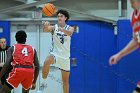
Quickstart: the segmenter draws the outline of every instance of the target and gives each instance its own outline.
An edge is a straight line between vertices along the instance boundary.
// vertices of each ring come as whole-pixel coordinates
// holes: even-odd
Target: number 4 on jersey
[[[28,56],[28,52],[26,47],[25,46],[22,50],[22,54],[24,54],[24,56]]]

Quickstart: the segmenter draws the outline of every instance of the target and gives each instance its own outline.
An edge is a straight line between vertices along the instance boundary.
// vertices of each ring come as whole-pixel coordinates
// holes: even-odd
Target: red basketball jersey
[[[140,13],[136,11],[134,11],[132,15],[132,20],[131,20],[134,33],[135,32],[140,31]]]
[[[139,46],[140,48],[140,12],[136,10],[135,10],[132,15],[132,19],[131,20],[133,31],[137,38]]]
[[[12,64],[13,66],[18,65],[22,65],[33,66],[34,58],[34,48],[28,45],[24,44],[15,44],[14,46],[13,59]]]

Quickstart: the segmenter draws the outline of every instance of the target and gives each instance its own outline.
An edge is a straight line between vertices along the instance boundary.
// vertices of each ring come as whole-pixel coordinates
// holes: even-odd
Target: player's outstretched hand
[[[50,24],[50,22],[48,21],[42,21],[42,24],[45,25],[49,26]]]
[[[118,54],[114,54],[116,55],[111,56],[109,60],[109,64],[111,65],[118,64],[116,63],[120,60],[120,56]]]

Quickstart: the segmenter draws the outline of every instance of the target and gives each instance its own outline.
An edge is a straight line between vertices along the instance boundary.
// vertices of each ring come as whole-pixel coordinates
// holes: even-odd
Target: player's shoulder
[[[73,28],[74,28],[74,27],[68,24],[66,24],[66,28],[70,29]]]
[[[27,46],[28,50],[30,50],[34,52],[36,51],[34,47],[30,45],[26,44],[24,44],[26,48]]]
[[[28,47],[29,47],[33,49],[34,49],[34,47],[30,45],[26,44],[24,45]]]
[[[16,47],[14,46],[19,47],[26,47],[33,48],[34,50],[33,46],[32,46],[28,44],[16,44],[12,46]]]
[[[65,24],[64,29],[68,30],[72,28],[73,27],[68,24]]]
[[[130,20],[132,23],[132,19],[134,16],[134,10],[133,10],[130,15]]]
[[[74,31],[74,27],[69,25],[68,30],[72,31],[73,32]]]
[[[7,49],[7,51],[13,52],[14,50],[14,46],[9,46]]]
[[[70,30],[71,29],[74,29],[74,27],[69,25]]]

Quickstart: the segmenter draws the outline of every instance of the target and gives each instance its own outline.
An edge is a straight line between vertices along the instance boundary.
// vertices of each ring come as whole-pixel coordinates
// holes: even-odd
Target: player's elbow
[[[72,34],[67,34],[67,36],[72,36]]]
[[[72,36],[72,32],[71,32],[66,35],[68,36]]]
[[[39,66],[35,67],[35,74],[39,74],[39,67],[37,67]]]
[[[39,62],[36,61],[34,65],[35,65],[35,69],[38,70],[39,70],[40,67]]]

